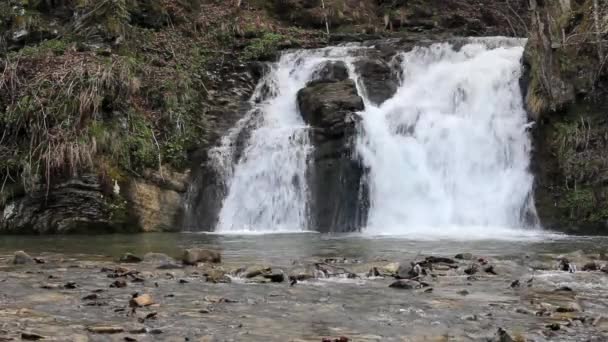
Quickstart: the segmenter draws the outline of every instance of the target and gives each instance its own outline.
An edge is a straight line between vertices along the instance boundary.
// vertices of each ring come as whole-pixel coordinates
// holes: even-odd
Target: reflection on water
[[[469,241],[444,239],[422,240],[391,236],[372,237],[355,234],[344,235],[304,234],[242,235],[226,235],[183,233],[148,233],[131,235],[80,235],[58,236],[5,236],[0,239],[0,254],[10,254],[17,250],[24,250],[32,254],[53,253],[89,258],[115,258],[126,252],[131,252],[140,255],[149,252],[165,253],[172,256],[179,256],[181,249],[193,247],[204,247],[221,249],[226,261],[249,261],[266,262],[276,265],[285,265],[294,260],[336,256],[369,260],[376,258],[385,258],[391,260],[407,259],[418,254],[427,254],[450,255],[465,251],[478,255],[512,257],[516,258],[526,254],[565,253],[577,250],[583,250],[587,253],[597,253],[603,251],[608,245],[608,237],[573,237],[550,234],[507,240],[480,239]]]

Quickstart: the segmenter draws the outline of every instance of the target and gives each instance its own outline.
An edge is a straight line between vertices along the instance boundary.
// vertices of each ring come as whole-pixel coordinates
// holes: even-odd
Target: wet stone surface
[[[363,255],[359,258],[348,256],[311,256],[271,263],[263,258],[222,257],[222,262],[164,269],[165,257],[150,258],[145,262],[130,263],[118,262],[120,255],[112,258],[75,257],[57,253],[30,254],[45,263],[12,264],[14,251],[0,255],[0,340],[91,341],[418,341],[508,341],[507,336],[514,341],[602,341],[608,340],[608,275],[605,260],[597,253],[537,253],[523,258],[473,253],[465,258],[455,258],[456,254],[404,254],[390,258]],[[593,262],[597,267],[582,269]]]

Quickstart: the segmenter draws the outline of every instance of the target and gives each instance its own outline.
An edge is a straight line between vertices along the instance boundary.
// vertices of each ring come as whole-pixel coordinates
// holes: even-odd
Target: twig
[[[325,5],[324,0],[322,0],[322,6],[324,14],[325,23],[327,35],[329,38],[330,33],[329,28],[328,17]]]
[[[164,181],[164,178],[162,170],[162,164],[161,151],[160,146],[154,132],[152,128],[150,128],[151,133],[157,147],[158,151],[158,155],[159,171],[162,180],[163,179]]]

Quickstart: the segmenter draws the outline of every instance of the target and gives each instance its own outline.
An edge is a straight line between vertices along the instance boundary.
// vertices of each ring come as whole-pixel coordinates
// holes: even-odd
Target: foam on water
[[[535,211],[532,196],[533,177],[529,171],[531,145],[527,131],[528,125],[519,83],[524,40],[493,37],[419,47],[398,56],[402,82],[395,95],[380,106],[371,103],[353,65],[356,56],[352,51],[363,47],[336,47],[285,53],[260,83],[252,99],[253,109],[211,154],[229,191],[223,203],[216,232],[223,234],[251,234],[301,232],[309,230],[308,195],[306,172],[312,147],[308,139],[309,132],[297,108],[296,96],[324,61],[339,60],[346,62],[365,104],[357,145],[358,156],[369,171],[367,179],[370,190],[369,224],[362,230],[365,236],[399,235],[414,239],[532,239],[547,236],[538,230],[521,228],[534,226]],[[235,147],[234,141],[247,125],[254,125],[240,158],[234,163]]]

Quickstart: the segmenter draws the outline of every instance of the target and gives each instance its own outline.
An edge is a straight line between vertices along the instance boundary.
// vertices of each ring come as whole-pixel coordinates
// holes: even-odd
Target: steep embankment
[[[87,231],[149,231],[178,229],[182,199],[191,177],[190,170],[198,170],[207,150],[242,114],[260,71],[256,61],[271,59],[282,48],[320,46],[332,41],[353,40],[403,34],[416,37],[462,35],[521,35],[526,29],[525,1],[490,1],[459,0],[443,1],[300,0],[213,1],[195,0],[178,1],[172,0],[40,0],[36,1],[8,0],[0,4],[0,126],[0,232],[35,233]]]
[[[579,232],[605,232],[608,215],[608,135],[608,121],[606,117],[608,110],[608,67],[607,63],[608,37],[608,2],[603,0],[571,1],[544,1],[532,0],[532,24],[526,58],[529,64],[530,76],[527,99],[528,107],[537,124],[534,131],[536,153],[534,163],[537,183],[536,192],[536,203],[539,216],[545,226]]]

